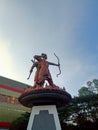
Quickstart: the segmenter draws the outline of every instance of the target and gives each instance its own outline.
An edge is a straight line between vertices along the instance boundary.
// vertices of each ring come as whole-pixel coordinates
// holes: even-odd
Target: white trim
[[[56,130],[61,130],[61,128],[58,115],[57,110],[55,105],[46,105],[44,106],[36,106],[32,107],[31,115],[30,116],[28,125],[27,130],[31,130],[34,118],[34,116],[39,114],[40,110],[48,110],[49,112],[49,114],[53,114],[56,127]]]

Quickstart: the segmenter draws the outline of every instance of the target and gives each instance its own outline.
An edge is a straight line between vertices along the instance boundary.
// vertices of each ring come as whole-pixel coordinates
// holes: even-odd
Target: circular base
[[[33,106],[46,105],[56,105],[57,107],[61,107],[66,105],[67,104],[71,101],[71,95],[65,91],[61,90],[49,89],[37,89],[39,90],[34,90],[23,93],[18,99],[21,104],[27,107],[31,107],[30,108]]]

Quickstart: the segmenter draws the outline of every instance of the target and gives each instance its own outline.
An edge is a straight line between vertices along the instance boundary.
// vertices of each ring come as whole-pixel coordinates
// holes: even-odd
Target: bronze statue
[[[36,67],[36,71],[34,79],[34,84],[35,88],[37,85],[42,86],[44,85],[45,80],[47,80],[49,84],[49,85],[53,87],[54,85],[51,75],[49,69],[49,65],[52,65],[60,67],[59,61],[58,64],[52,63],[47,61],[47,55],[43,53],[40,55],[36,55],[34,56],[34,60],[32,60],[33,64],[31,67],[30,72],[30,74],[28,78],[29,79],[32,72],[35,67]],[[55,56],[57,57],[56,54]]]

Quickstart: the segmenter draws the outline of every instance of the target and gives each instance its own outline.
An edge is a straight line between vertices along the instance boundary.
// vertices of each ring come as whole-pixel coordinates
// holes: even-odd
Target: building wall
[[[3,126],[1,125],[5,123],[6,124],[10,123],[9,124],[14,120],[17,118],[23,113],[27,111],[30,111],[30,109],[21,105],[18,101],[18,97],[23,93],[25,88],[28,86],[30,85],[28,85],[23,83],[10,79],[0,76],[0,128]]]

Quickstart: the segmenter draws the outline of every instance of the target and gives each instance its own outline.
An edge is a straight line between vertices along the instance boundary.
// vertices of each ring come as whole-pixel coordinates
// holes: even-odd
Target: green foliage
[[[92,94],[98,94],[98,79],[94,79],[91,81],[89,81],[85,84],[87,84],[86,88],[84,85],[81,89],[78,90],[79,94],[79,96],[84,96]]]
[[[98,94],[98,79],[93,79],[93,82],[97,92]]]
[[[89,95],[94,93],[87,88],[88,87],[83,86],[82,88],[78,90],[79,94],[79,96],[84,96]]]
[[[98,94],[92,94],[84,96],[76,97],[73,98],[71,103],[65,107],[61,109],[58,110],[61,123],[64,127],[64,123],[67,130],[75,130],[73,129],[81,130],[88,129],[86,128],[90,126],[86,126],[84,125],[90,124],[91,126],[91,128],[94,127],[94,129],[89,129],[92,130],[97,130],[95,126],[96,125],[98,124]],[[63,126],[62,129],[63,130],[64,130]]]
[[[27,126],[30,114],[31,113],[27,112],[23,114],[21,114],[21,116],[17,118],[17,119],[13,121],[11,126],[10,126],[9,130],[26,130],[27,128]]]

